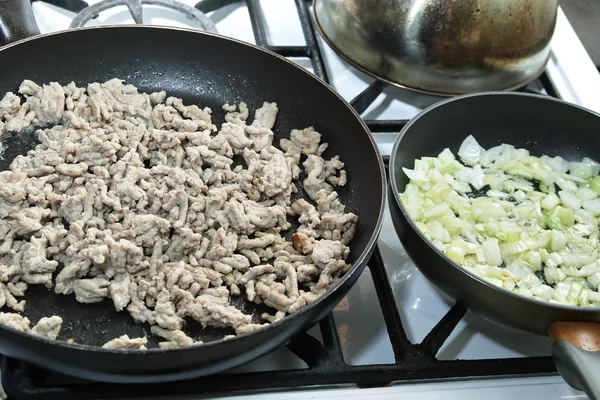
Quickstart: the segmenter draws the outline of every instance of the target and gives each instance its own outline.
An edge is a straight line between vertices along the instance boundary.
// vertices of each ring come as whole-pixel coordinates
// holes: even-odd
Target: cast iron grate
[[[380,252],[377,247],[368,263],[395,358],[395,364],[350,365],[345,362],[334,318],[332,313],[319,323],[323,342],[304,332],[287,345],[288,349],[307,364],[307,368],[252,373],[220,374],[192,380],[169,383],[133,385],[97,383],[64,376],[9,358],[4,358],[1,369],[2,384],[8,400],[64,400],[111,399],[133,397],[145,398],[166,395],[197,394],[200,387],[203,393],[240,392],[252,390],[296,388],[310,386],[353,385],[359,387],[379,387],[388,385],[424,381],[444,381],[461,379],[504,378],[555,374],[556,370],[551,357],[468,360],[437,360],[436,355],[467,311],[456,304],[438,323],[419,344],[412,344],[406,334]],[[265,22],[260,9],[259,0],[246,0],[257,44],[288,57],[305,57],[310,59],[316,75],[329,83],[325,65],[317,40],[317,33],[312,23],[309,11],[310,0],[294,0],[306,39],[306,46],[272,46],[267,41]],[[387,87],[386,83],[377,80],[350,102],[361,115]],[[365,120],[372,133],[399,132],[407,122],[406,120]],[[539,94],[542,87],[548,95],[557,96],[546,75],[542,75],[539,80],[520,90]],[[199,10],[206,13],[239,1],[233,0],[204,0],[195,5]],[[44,0],[59,7],[78,12],[88,4],[80,0]]]

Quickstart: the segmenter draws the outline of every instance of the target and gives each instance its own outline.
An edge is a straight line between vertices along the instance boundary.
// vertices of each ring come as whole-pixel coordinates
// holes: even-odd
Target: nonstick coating
[[[383,165],[371,135],[361,119],[341,97],[314,76],[281,57],[238,41],[190,30],[134,26],[89,28],[48,35],[10,45],[0,50],[0,93],[16,90],[23,79],[30,79],[40,84],[57,81],[64,85],[72,81],[80,86],[117,77],[137,86],[142,91],[166,90],[168,94],[183,98],[186,103],[212,107],[214,123],[220,124],[224,115],[221,106],[226,103],[245,101],[252,111],[267,101],[277,102],[280,112],[274,129],[276,140],[289,135],[291,129],[313,125],[330,145],[324,156],[340,155],[348,172],[348,184],[339,190],[340,200],[359,216],[358,230],[351,246],[350,261],[354,266],[335,287],[311,306],[264,329],[226,341],[220,340],[226,331],[213,329],[202,330],[199,324],[189,324],[195,337],[208,343],[186,349],[137,351],[111,350],[47,340],[0,326],[0,352],[66,373],[91,379],[118,382],[153,382],[187,378],[218,372],[253,359],[287,342],[296,334],[306,330],[323,317],[341,300],[362,271],[375,243],[381,224],[385,190]],[[117,313],[110,301],[88,305],[79,304],[72,296],[56,295],[51,291],[32,285],[27,293],[26,313],[34,323],[42,316],[58,314],[65,320],[60,339],[74,338],[78,344],[97,345],[124,334],[135,336],[149,333],[148,326],[135,323],[126,312]],[[5,170],[16,154],[23,154],[34,145],[33,135],[7,138],[4,160],[0,160],[0,170]]]
[[[550,323],[557,321],[587,321],[600,322],[600,310],[596,308],[579,308],[557,305],[529,299],[498,288],[468,272],[446,257],[420,233],[401,203],[399,193],[404,191],[408,179],[402,171],[402,167],[414,168],[414,160],[426,156],[437,156],[444,148],[448,148],[456,154],[461,143],[471,133],[485,149],[504,143],[528,149],[533,156],[547,155],[554,156],[559,155],[568,160],[580,160],[584,157],[600,160],[600,146],[597,138],[600,133],[600,116],[584,109],[564,102],[540,96],[511,93],[486,93],[459,97],[439,103],[427,109],[406,125],[396,142],[390,162],[391,190],[393,194],[390,204],[390,208],[394,225],[407,252],[416,265],[430,281],[444,293],[473,311],[502,324],[539,334],[545,334]]]

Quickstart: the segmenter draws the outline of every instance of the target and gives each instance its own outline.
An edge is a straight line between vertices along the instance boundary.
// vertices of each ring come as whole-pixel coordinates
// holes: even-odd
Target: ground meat
[[[335,260],[341,260],[346,258],[348,254],[349,249],[339,241],[327,240],[322,239],[317,241],[314,246],[311,256],[312,260],[317,267],[325,268],[330,261]]]
[[[131,338],[127,335],[123,335],[111,340],[106,343],[101,347],[111,349],[146,349],[147,340],[145,337],[139,338]]]
[[[292,234],[292,243],[295,250],[302,254],[312,254],[314,247],[315,239],[301,232],[296,233]]]
[[[102,301],[104,298],[108,296],[108,291],[109,281],[101,278],[93,278],[91,279],[79,279],[74,281],[73,286],[73,290],[76,296],[76,300],[82,303],[94,303]]]
[[[35,117],[32,122],[37,125],[42,126],[59,123],[65,111],[65,91],[58,83],[52,82],[48,85],[44,85],[41,88],[33,82],[25,80],[22,84],[18,91],[26,96],[26,101],[31,111],[35,113]]]
[[[347,184],[344,165],[337,156],[322,158],[327,145],[314,127],[295,129],[275,147],[273,141],[278,112],[278,104],[266,102],[251,115],[247,104],[225,104],[226,118],[219,130],[212,120],[212,109],[188,105],[164,92],[146,94],[118,79],[78,87],[73,83],[63,86],[53,82],[41,86],[26,79],[18,89],[21,96],[8,92],[0,102],[0,132],[18,132],[35,125],[40,143],[35,149],[14,159],[9,170],[0,172],[0,296],[0,305],[21,312],[26,303],[15,299],[26,294],[27,284],[43,284],[59,294],[73,294],[78,302],[93,303],[109,298],[117,311],[126,310],[136,321],[150,324],[152,333],[166,340],[158,345],[163,348],[190,346],[195,342],[185,334],[186,319],[195,319],[205,326],[226,327],[241,335],[263,327],[231,303],[231,297],[244,296],[248,301],[272,307],[273,312],[261,315],[266,323],[277,321],[313,302],[351,266],[346,261],[358,217],[345,211],[334,188]],[[62,320],[55,316],[42,319],[30,332],[56,339]],[[104,348],[145,349],[148,340],[125,335],[105,343]],[[0,322],[29,332],[29,321],[18,314],[0,314]],[[294,217],[300,226],[287,237]],[[301,180],[303,167],[307,178]]]
[[[191,345],[195,342],[189,337],[181,330],[171,330],[163,329],[155,325],[151,327],[151,332],[156,335],[166,339],[166,341],[160,342],[159,345],[160,348],[165,348],[186,347]]]
[[[29,319],[19,314],[13,313],[6,313],[0,312],[0,323],[1,323],[15,329],[23,331],[29,331],[30,327],[30,323]]]
[[[63,320],[60,316],[42,317],[35,326],[30,329],[30,322],[28,318],[16,313],[6,313],[0,312],[0,323],[15,329],[27,332],[30,332],[34,334],[52,339],[56,339],[59,334]]]
[[[60,331],[61,327],[63,321],[61,317],[57,316],[50,317],[41,318],[35,326],[31,329],[31,333],[32,333],[52,339],[56,339]]]

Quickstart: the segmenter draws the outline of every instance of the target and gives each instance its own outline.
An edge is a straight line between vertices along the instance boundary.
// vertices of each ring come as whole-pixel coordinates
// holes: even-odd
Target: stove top
[[[178,383],[154,385],[116,385],[87,382],[63,376],[11,359],[4,359],[1,367],[3,392],[10,399],[114,399],[138,397],[146,398],[231,398],[243,395],[249,398],[273,396],[279,399],[353,397],[385,399],[402,397],[406,399],[525,398],[535,399],[586,398],[583,394],[569,387],[557,374],[549,353],[548,339],[503,327],[482,319],[451,303],[429,284],[406,255],[394,231],[390,217],[386,215],[377,250],[357,283],[329,317],[288,345],[245,365],[216,376]],[[266,47],[298,63],[329,83],[359,111],[374,135],[384,158],[388,158],[393,141],[408,119],[442,98],[391,87],[353,68],[334,53],[314,29],[310,0],[200,0],[180,0],[184,4],[208,15],[219,33]],[[560,11],[551,55],[545,74],[521,90],[558,97],[600,112],[600,76],[563,13]],[[42,33],[67,29],[87,3],[80,0],[54,0],[33,3],[35,15]],[[143,11],[143,23],[200,28],[203,21],[187,19],[189,14],[149,4]],[[118,7],[99,12],[87,25],[133,23],[134,19],[123,1]],[[142,15],[135,11],[138,22]]]

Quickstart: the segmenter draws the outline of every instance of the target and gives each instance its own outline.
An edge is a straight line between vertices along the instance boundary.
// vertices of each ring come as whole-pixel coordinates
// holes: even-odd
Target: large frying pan
[[[600,116],[585,109],[543,96],[511,93],[487,93],[459,97],[438,103],[425,110],[405,126],[395,143],[390,162],[391,190],[393,194],[390,206],[394,226],[408,254],[426,277],[446,295],[478,314],[505,325],[542,335],[548,334],[553,342],[552,351],[556,365],[563,376],[571,385],[587,392],[591,399],[600,399],[600,353],[593,353],[600,350],[600,308],[579,308],[552,304],[526,298],[501,289],[466,271],[439,251],[418,229],[410,217],[399,196],[409,181],[401,168],[413,168],[415,160],[425,156],[436,156],[446,147],[455,153],[466,136],[472,133],[485,149],[504,143],[528,149],[533,155],[559,155],[569,160],[579,160],[585,157],[600,159],[600,145],[598,139],[600,131]]]
[[[349,178],[348,184],[339,194],[348,209],[360,215],[356,235],[350,245],[352,268],[315,303],[265,328],[227,340],[222,340],[223,333],[197,328],[194,333],[196,338],[206,343],[184,349],[136,351],[102,349],[96,346],[122,334],[141,335],[147,327],[136,323],[125,313],[117,313],[109,302],[87,305],[78,304],[72,296],[54,295],[52,291],[31,286],[27,296],[26,314],[35,322],[39,317],[56,313],[66,319],[60,339],[73,337],[78,344],[47,340],[0,325],[0,353],[71,375],[96,380],[118,382],[153,382],[189,378],[221,371],[247,362],[290,341],[294,335],[307,330],[330,312],[348,291],[363,270],[375,244],[381,224],[386,190],[383,164],[371,134],[357,113],[331,88],[308,72],[282,57],[255,46],[221,36],[189,30],[136,26],[121,26],[80,29],[26,39],[0,49],[0,93],[15,91],[24,78],[40,82],[60,81],[63,85],[73,81],[79,85],[119,77],[145,91],[165,90],[189,103],[208,106],[215,110],[215,122],[224,118],[218,111],[223,103],[245,101],[252,110],[267,100],[277,102],[280,110],[275,131],[276,140],[289,134],[291,129],[313,125],[330,145],[326,155],[338,154],[345,163]],[[22,34],[8,29],[23,26],[23,14],[31,11],[26,0],[0,1],[0,24],[12,39]],[[13,156],[26,152],[33,144],[21,138],[9,141],[4,160],[0,161],[0,170],[5,170]]]

